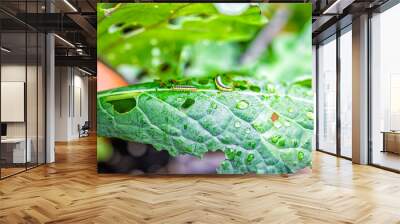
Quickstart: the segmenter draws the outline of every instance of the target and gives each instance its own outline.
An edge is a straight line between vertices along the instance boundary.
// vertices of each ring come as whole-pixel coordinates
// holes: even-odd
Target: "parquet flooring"
[[[173,176],[136,177],[124,175],[98,175],[96,171],[96,144],[94,136],[66,144],[57,144],[56,153],[57,162],[0,181],[0,223],[174,223],[339,223],[400,223],[400,175],[368,166],[354,165],[349,161],[318,152],[315,153],[312,172],[293,175],[288,177],[278,176],[191,176],[187,177]]]

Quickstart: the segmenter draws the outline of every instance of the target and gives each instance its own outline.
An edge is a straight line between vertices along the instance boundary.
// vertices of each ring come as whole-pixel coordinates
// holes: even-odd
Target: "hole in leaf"
[[[190,98],[187,98],[183,104],[180,106],[185,109],[186,109],[193,105],[195,102],[195,100]]]
[[[120,22],[115,24],[114,24],[109,27],[108,31],[111,33],[113,33],[120,29],[124,24],[124,22]]]
[[[183,66],[185,70],[187,69],[191,66],[192,62],[190,61],[188,61],[184,63],[184,66]]]
[[[113,105],[114,110],[118,112],[119,113],[125,113],[130,111],[136,106],[136,102],[135,98],[129,98],[131,99],[126,99],[111,101],[108,102]]]
[[[144,29],[142,25],[129,25],[127,26],[122,29],[122,33],[125,35],[131,35],[142,32]]]
[[[123,26],[124,24],[124,22],[118,22],[120,23],[116,23],[115,26],[119,28]]]
[[[205,13],[200,13],[195,16],[199,17],[203,19],[206,19],[210,17],[211,16]]]
[[[166,72],[166,71],[170,70],[171,67],[170,64],[166,63],[163,63],[160,67],[160,71],[162,72]]]
[[[168,20],[168,23],[171,25],[179,25],[180,19],[178,18],[172,18]]]
[[[143,78],[148,75],[148,71],[146,69],[142,69],[137,75],[137,79],[139,79],[139,80]]]

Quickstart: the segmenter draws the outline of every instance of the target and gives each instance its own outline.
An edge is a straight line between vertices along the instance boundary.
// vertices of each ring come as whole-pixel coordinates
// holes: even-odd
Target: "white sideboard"
[[[4,138],[6,139],[1,139],[1,144],[13,147],[13,163],[20,163],[31,162],[31,158],[32,156],[31,152],[32,142],[30,138],[27,138],[27,143],[26,152],[25,149],[25,138]]]

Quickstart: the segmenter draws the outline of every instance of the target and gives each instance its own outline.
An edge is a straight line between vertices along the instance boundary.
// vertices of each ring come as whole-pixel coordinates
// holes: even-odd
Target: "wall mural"
[[[159,174],[279,174],[294,173],[311,167],[312,153],[311,148],[314,122],[312,89],[311,4],[233,3],[98,3],[98,10],[98,94],[97,99],[98,133],[98,171],[102,173]]]

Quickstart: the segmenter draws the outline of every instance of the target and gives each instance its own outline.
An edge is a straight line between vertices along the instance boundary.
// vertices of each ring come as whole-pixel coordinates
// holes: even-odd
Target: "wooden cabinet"
[[[396,132],[382,132],[383,134],[383,152],[390,152],[398,154],[400,154],[400,132],[398,131]]]

